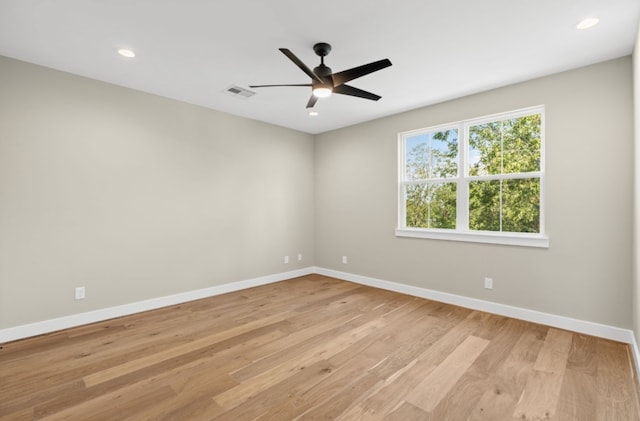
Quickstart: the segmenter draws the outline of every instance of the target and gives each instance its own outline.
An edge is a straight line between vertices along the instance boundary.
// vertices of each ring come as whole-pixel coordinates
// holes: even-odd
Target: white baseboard
[[[93,323],[182,303],[272,283],[314,273],[316,268],[310,267],[303,269],[255,278],[206,288],[117,306],[28,324],[4,329],[0,329],[0,343],[12,341],[49,333],[82,325]]]
[[[378,288],[406,294],[463,307],[518,319],[572,331],[626,343],[632,345],[635,353],[636,367],[638,367],[638,347],[632,330],[610,326],[522,308],[437,291],[353,274],[316,267],[315,272],[319,274]]]

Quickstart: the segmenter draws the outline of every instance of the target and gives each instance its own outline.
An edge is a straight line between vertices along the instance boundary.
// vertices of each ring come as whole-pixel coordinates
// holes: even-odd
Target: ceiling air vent
[[[241,87],[236,85],[231,85],[222,92],[224,92],[235,97],[239,98],[243,98],[245,99],[250,97],[256,94],[256,92]]]

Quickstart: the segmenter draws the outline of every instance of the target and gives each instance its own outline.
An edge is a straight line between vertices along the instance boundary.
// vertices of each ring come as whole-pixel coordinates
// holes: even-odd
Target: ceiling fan
[[[358,97],[376,101],[382,98],[377,95],[346,84],[347,82],[390,66],[393,64],[387,59],[380,60],[346,70],[336,73],[332,73],[332,69],[324,64],[324,57],[328,55],[331,50],[331,44],[321,42],[314,45],[313,50],[321,59],[321,64],[312,70],[308,67],[288,49],[284,48],[278,49],[284,54],[312,79],[310,84],[289,84],[251,85],[250,88],[274,87],[312,87],[312,95],[309,100],[306,107],[311,109],[316,103],[319,98],[327,97],[333,93]]]

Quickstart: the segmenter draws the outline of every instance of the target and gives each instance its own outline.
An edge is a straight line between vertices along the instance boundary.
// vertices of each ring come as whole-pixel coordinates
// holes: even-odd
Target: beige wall
[[[356,274],[629,329],[632,318],[632,241],[633,161],[632,84],[631,59],[627,57],[435,105],[316,136],[316,266]],[[547,223],[550,247],[545,249],[394,237],[397,220],[397,132],[532,106],[546,105]],[[483,277],[493,277],[493,291],[483,289]],[[342,255],[348,256],[348,265],[341,264]]]
[[[316,136],[312,136],[0,57],[0,329],[82,312],[312,266],[337,270],[625,328],[640,320],[639,312],[632,313],[632,246],[633,160],[632,65],[629,57],[479,94]],[[397,215],[397,132],[540,104],[546,104],[547,190],[547,225],[551,247],[544,249],[400,238],[394,237]],[[81,285],[87,286],[87,299],[75,302],[72,289]],[[283,265],[282,256],[303,253],[304,261]],[[494,277],[494,291],[481,288],[484,276]],[[339,261],[344,254],[350,258],[346,266]]]
[[[314,245],[313,136],[154,96],[0,57],[0,328],[8,327],[297,269],[313,265]],[[86,300],[74,301],[74,287],[86,285]],[[289,265],[283,265],[283,255],[295,256]],[[296,253],[303,253],[304,260],[298,263]]]

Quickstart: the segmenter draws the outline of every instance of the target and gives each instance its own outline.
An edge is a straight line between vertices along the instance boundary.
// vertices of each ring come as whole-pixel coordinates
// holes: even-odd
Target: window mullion
[[[398,177],[400,181],[398,185],[398,197],[399,201],[398,206],[398,226],[401,227],[406,228],[406,185],[406,148],[405,144],[406,140],[406,136],[399,136],[398,153],[399,154]]]
[[[469,208],[468,204],[469,198],[468,170],[469,128],[469,124],[464,124],[458,128],[461,135],[459,138],[459,159],[457,195],[457,229],[463,231],[468,231],[469,221]]]

